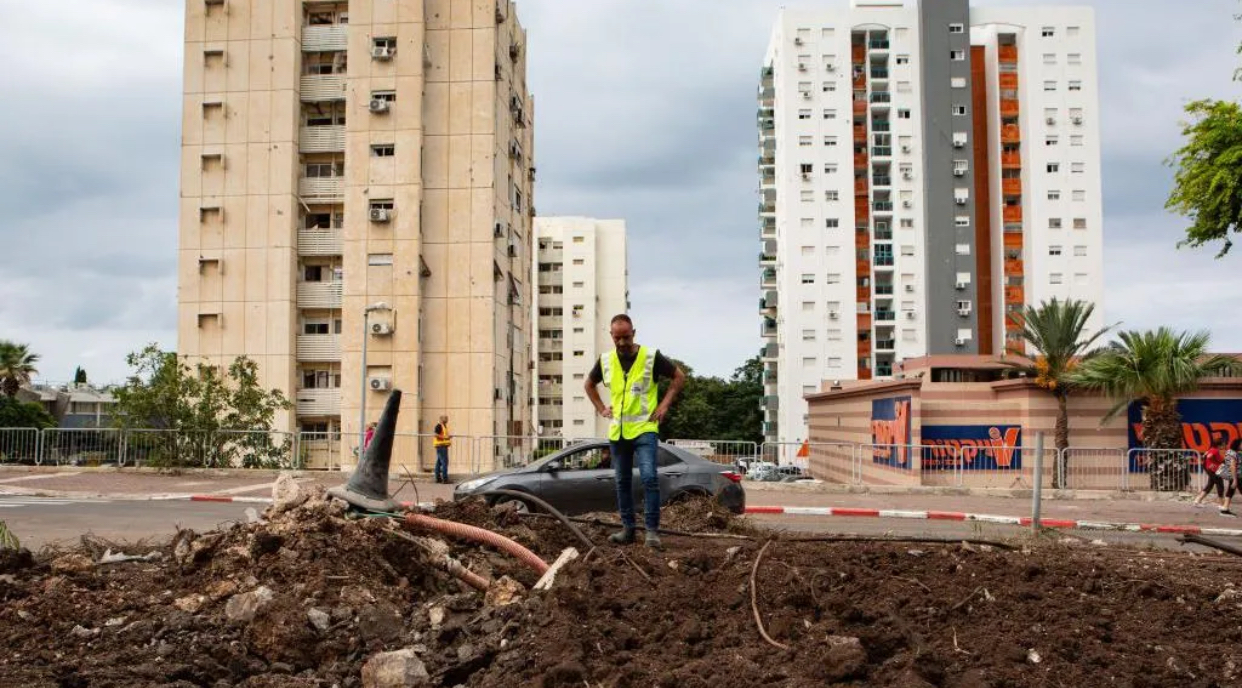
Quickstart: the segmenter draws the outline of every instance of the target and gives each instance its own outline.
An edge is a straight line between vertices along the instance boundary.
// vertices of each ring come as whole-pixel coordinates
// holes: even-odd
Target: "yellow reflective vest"
[[[639,351],[628,373],[624,371],[619,358],[615,350],[603,355],[600,360],[602,379],[609,387],[612,413],[608,439],[615,441],[622,439],[631,440],[647,433],[659,433],[658,422],[649,419],[658,404],[658,390],[654,378],[654,368],[657,351],[640,345]]]
[[[450,431],[447,423],[440,424],[441,431],[435,435],[433,442],[434,447],[448,447],[452,444]]]

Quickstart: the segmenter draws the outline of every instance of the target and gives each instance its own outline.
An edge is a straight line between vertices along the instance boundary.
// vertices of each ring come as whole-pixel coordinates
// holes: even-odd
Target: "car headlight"
[[[460,483],[457,487],[457,491],[464,492],[472,492],[493,481],[497,478],[494,477],[483,477]]]

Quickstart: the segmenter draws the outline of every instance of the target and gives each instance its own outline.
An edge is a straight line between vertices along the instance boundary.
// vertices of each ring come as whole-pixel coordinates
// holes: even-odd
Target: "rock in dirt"
[[[329,614],[320,609],[313,608],[307,611],[307,618],[312,627],[321,632],[327,632],[331,625],[331,619]]]
[[[1226,587],[1214,600],[1216,603],[1235,602],[1242,598],[1242,590],[1232,587]]]
[[[251,622],[259,610],[271,603],[274,598],[273,592],[268,587],[260,587],[253,591],[235,595],[226,603],[225,614],[228,619],[233,622]]]
[[[206,596],[199,594],[193,594],[178,599],[173,602],[174,607],[182,611],[193,614],[198,612],[207,601]]]
[[[858,637],[833,635],[827,637],[826,642],[829,648],[824,660],[824,677],[830,682],[842,681],[858,675],[864,670],[867,664],[867,656]]]
[[[80,625],[75,625],[73,629],[69,632],[72,636],[80,638],[89,638],[93,637],[99,633],[99,629],[94,629],[86,628]]]
[[[307,501],[310,495],[300,487],[292,475],[285,473],[281,473],[273,484],[272,493],[273,502],[271,508],[272,514],[279,514],[298,507]]]
[[[501,578],[493,582],[485,594],[485,603],[490,606],[497,607],[505,606],[519,601],[525,589],[522,584],[507,576],[502,576]]]
[[[402,688],[429,685],[429,675],[424,664],[417,656],[413,649],[404,649],[399,651],[379,653],[370,658],[361,669],[362,688]]]
[[[94,566],[94,562],[84,554],[73,553],[64,555],[54,560],[51,564],[51,568],[54,572],[61,573],[79,573],[91,570]]]

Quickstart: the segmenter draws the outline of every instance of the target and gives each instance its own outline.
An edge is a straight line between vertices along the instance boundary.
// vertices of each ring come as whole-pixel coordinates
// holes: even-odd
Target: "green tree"
[[[86,371],[79,366],[75,368],[74,377],[74,381],[75,385],[84,385],[88,383]]]
[[[6,397],[15,397],[21,387],[30,383],[32,376],[38,373],[36,365],[40,359],[39,355],[31,352],[28,345],[0,339],[0,390]]]
[[[1174,184],[1165,208],[1188,217],[1191,223],[1178,247],[1194,247],[1223,242],[1217,258],[1224,256],[1232,247],[1231,234],[1240,231],[1242,218],[1242,110],[1237,103],[1225,101],[1199,100],[1184,106],[1191,120],[1183,124],[1184,145],[1168,160],[1168,164],[1176,169]]]
[[[172,352],[161,351],[156,345],[150,345],[142,351],[130,354],[126,361],[133,370],[125,385],[114,391],[117,402],[113,417],[114,426],[131,431],[127,445],[148,464],[166,467],[279,467],[292,450],[290,439],[273,439],[272,426],[277,412],[293,406],[278,389],[265,390],[259,385],[257,364],[245,356],[235,359],[223,373],[219,367],[201,363],[191,366]]]
[[[661,435],[666,438],[762,442],[762,414],[760,407],[762,392],[762,364],[756,356],[737,369],[729,380],[713,376],[700,376],[689,366],[679,361],[673,361],[686,372],[687,381],[681,395],[661,425]],[[661,396],[667,392],[668,381],[660,383]]]
[[[1183,435],[1177,401],[1179,396],[1195,391],[1204,378],[1242,372],[1242,367],[1234,357],[1208,354],[1210,335],[1205,331],[1193,333],[1177,332],[1163,326],[1155,331],[1129,331],[1118,333],[1119,340],[1079,366],[1072,374],[1072,383],[1085,389],[1101,392],[1117,401],[1104,417],[1106,421],[1126,411],[1132,402],[1140,403],[1142,410],[1142,437],[1144,446],[1151,449],[1179,449],[1183,447]],[[1181,490],[1189,480],[1188,467],[1173,454],[1155,456],[1150,465],[1150,478],[1153,489]]]
[[[1054,298],[1037,306],[1028,306],[1022,316],[1022,337],[1036,353],[1035,359],[1005,360],[1005,364],[1024,373],[1039,386],[1054,397],[1058,405],[1054,436],[1055,447],[1059,450],[1059,461],[1065,462],[1064,450],[1069,447],[1068,398],[1074,390],[1072,374],[1078,364],[1096,354],[1096,342],[1111,329],[1106,327],[1089,334],[1086,326],[1094,311],[1094,304],[1074,299],[1063,301]],[[1067,473],[1063,462],[1056,472],[1058,482]]]
[[[58,424],[55,420],[39,403],[23,402],[13,397],[0,396],[0,428],[31,428],[40,429],[54,427]]]

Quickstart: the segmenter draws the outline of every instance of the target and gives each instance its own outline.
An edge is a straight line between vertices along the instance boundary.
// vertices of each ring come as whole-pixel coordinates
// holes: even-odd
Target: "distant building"
[[[538,361],[535,391],[536,424],[544,435],[572,438],[595,438],[607,436],[607,420],[598,417],[584,390],[585,379],[599,356],[612,348],[609,326],[612,316],[628,311],[627,230],[623,221],[572,217],[540,218],[535,219],[534,230],[538,246],[535,277],[531,280],[537,285],[534,312]]]
[[[117,402],[110,391],[77,384],[59,385],[37,384],[19,389],[18,400],[38,404],[54,418],[59,428],[103,428],[110,427],[114,408]]]

